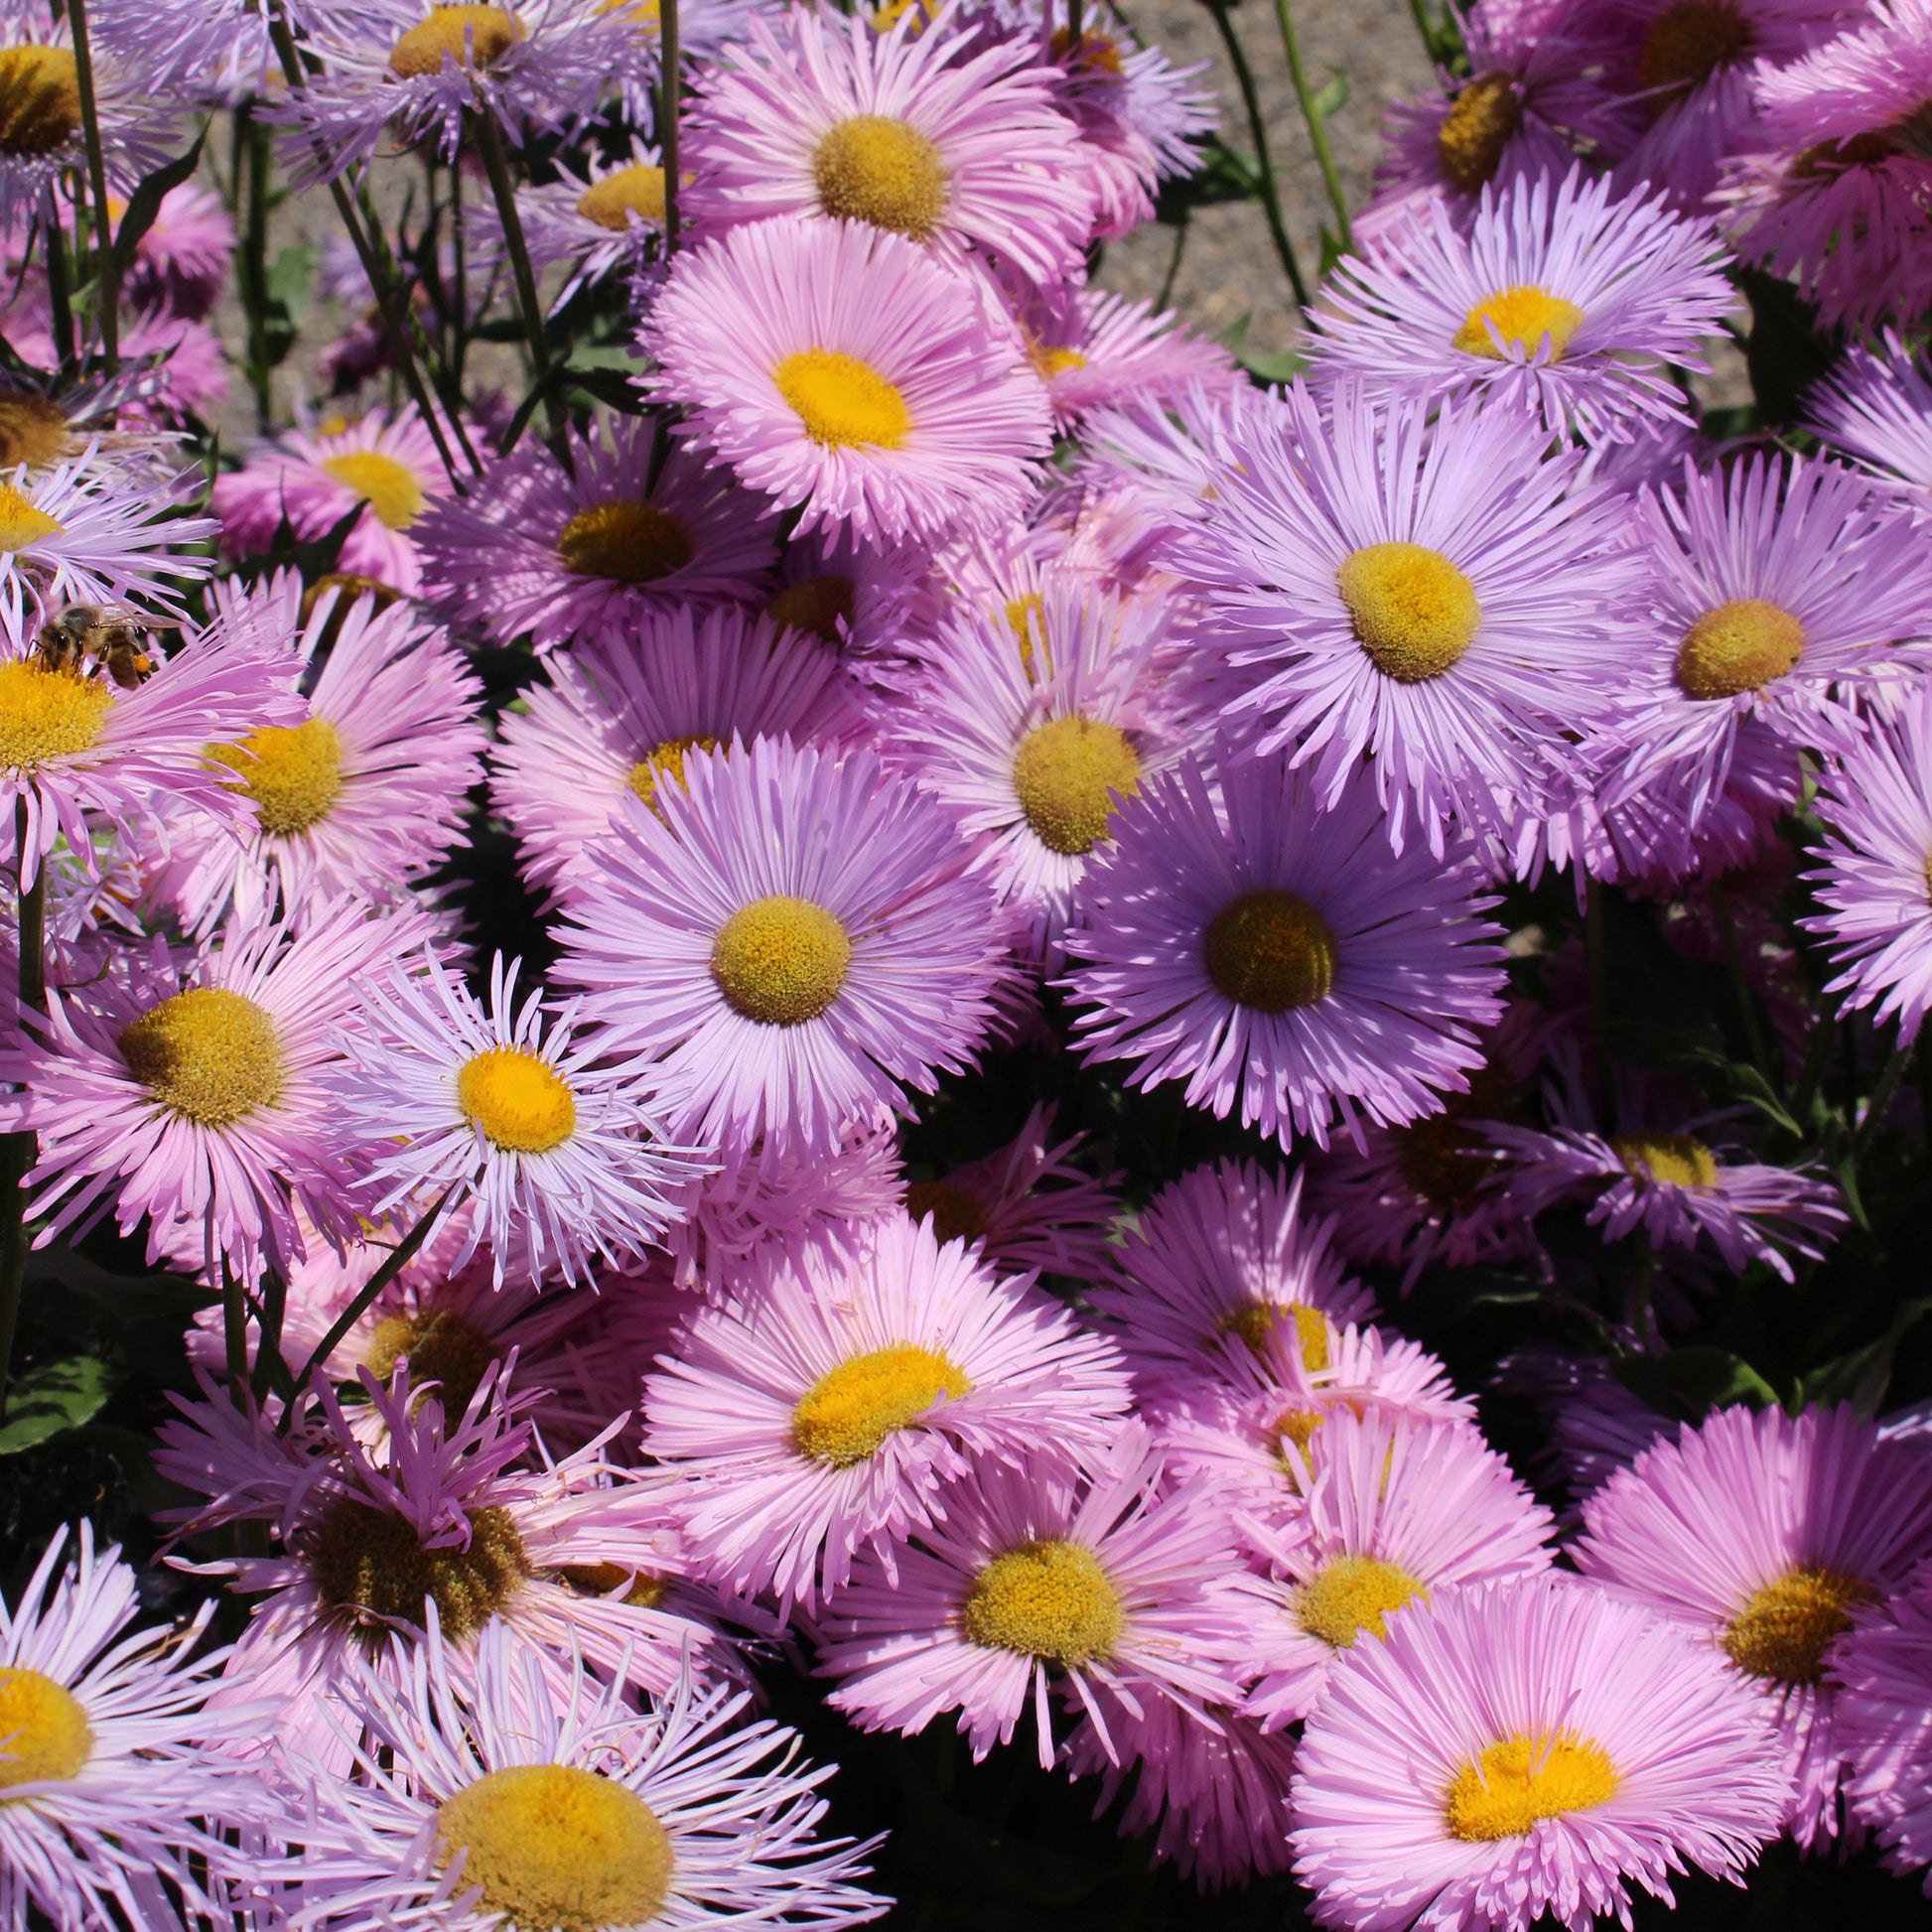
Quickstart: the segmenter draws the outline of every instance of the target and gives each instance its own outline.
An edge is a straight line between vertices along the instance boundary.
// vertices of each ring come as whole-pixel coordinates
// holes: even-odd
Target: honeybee
[[[41,627],[36,638],[39,660],[44,670],[78,672],[84,659],[96,658],[116,685],[127,690],[137,689],[152,673],[157,661],[147,642],[151,629],[135,613],[123,609],[71,603]]]

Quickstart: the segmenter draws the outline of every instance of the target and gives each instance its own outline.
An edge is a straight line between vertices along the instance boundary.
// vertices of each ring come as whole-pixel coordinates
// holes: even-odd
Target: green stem
[[[1440,60],[1437,29],[1429,17],[1426,0],[1409,0],[1410,9],[1427,54],[1432,61]]]
[[[232,153],[242,233],[236,263],[237,292],[247,319],[247,375],[255,394],[258,429],[266,435],[272,424],[271,378],[267,325],[267,177],[271,160],[266,129],[255,122],[246,103],[234,111]]]
[[[261,1331],[255,1367],[251,1379],[251,1390],[257,1406],[270,1387],[286,1380],[287,1372],[280,1350],[287,1299],[287,1278],[279,1271],[271,1271],[264,1279],[259,1307]]]
[[[1067,57],[1070,70],[1076,69],[1081,57],[1083,36],[1082,6],[1080,0],[1065,0],[1066,13]]]
[[[1180,267],[1190,224],[1190,212],[1184,208],[1175,224],[1175,235],[1169,262],[1155,305],[1157,311],[1164,311],[1169,307]]]
[[[30,1243],[25,1180],[38,1159],[38,1135],[30,1130],[7,1135],[0,1143],[0,1418],[4,1418],[7,1387]],[[45,1011],[45,913],[46,870],[44,864],[36,869],[34,885],[20,889],[17,901],[19,1011],[22,1021]],[[25,872],[28,813],[24,799],[16,807],[16,866]]]
[[[1598,1068],[1598,1102],[1601,1129],[1606,1136],[1616,1130],[1615,1097],[1607,1041],[1611,1018],[1607,939],[1601,883],[1593,876],[1586,879],[1585,949],[1591,999],[1592,1021]]]
[[[247,1353],[248,1310],[246,1288],[224,1259],[221,1268],[224,1351],[226,1375],[231,1400],[236,1407],[246,1411],[250,1401],[250,1380]]]
[[[75,330],[72,316],[65,236],[59,221],[51,211],[43,222],[43,240],[49,284],[50,306],[55,345],[59,353],[63,380],[71,380],[76,360]]]
[[[477,138],[503,232],[532,360],[535,381],[544,389],[544,408],[552,445],[562,459],[567,460],[565,434],[567,420],[561,399],[551,382],[551,363],[541,300],[515,201],[514,190],[499,130],[492,115],[484,111],[473,117]],[[675,37],[675,0],[664,8],[663,18],[670,36]],[[666,183],[667,234],[671,208],[669,165],[667,161]],[[666,154],[676,147],[674,134]]]
[[[1275,248],[1300,304],[1307,306],[1311,297],[1285,225],[1274,166],[1269,152],[1265,117],[1261,107],[1253,71],[1225,4],[1213,4],[1209,9],[1234,70],[1247,115],[1261,186],[1263,207]]]
[[[1712,905],[1732,983],[1733,997],[1739,1012],[1747,1049],[1753,1063],[1775,1090],[1781,1083],[1779,1071],[1774,1065],[1759,1019],[1757,996],[1745,972],[1727,900],[1722,889],[1712,893]]]
[[[1344,253],[1352,249],[1352,230],[1348,206],[1327,136],[1325,122],[1314,102],[1293,18],[1290,0],[1276,0],[1276,12],[1295,91],[1337,223],[1337,242]]]
[[[1913,1050],[1910,1042],[1895,1045],[1885,1064],[1849,1148],[1853,1161],[1861,1158],[1881,1131]]]
[[[660,0],[660,156],[664,172],[665,251],[667,259],[677,246],[680,229],[680,150],[681,57],[678,0]]]
[[[90,186],[97,219],[98,262],[96,300],[105,371],[111,375],[118,369],[118,327],[119,271],[113,240],[115,227],[109,204],[84,0],[68,0],[67,12],[71,36]]]

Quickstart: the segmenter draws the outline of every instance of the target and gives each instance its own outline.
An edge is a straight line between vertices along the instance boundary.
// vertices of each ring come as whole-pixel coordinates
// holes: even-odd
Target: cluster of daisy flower
[[[1265,387],[1220,344],[1095,278],[1101,248],[1187,198],[1214,120],[1201,86],[1096,0],[899,0],[875,12],[780,0],[0,0],[0,1521],[29,1526],[0,1615],[0,1931],[529,1932],[868,1923],[917,1881],[793,1729],[939,1739],[1089,1790],[1116,1828],[1202,1892],[1276,1882],[1337,1928],[1586,1926],[1692,1871],[1736,1881],[1769,1846],[1932,1867],[1932,1399],[1911,1277],[1932,1144],[1932,12],[1918,0],[1488,0],[1428,30],[1440,85],[1392,114],[1385,172],[1310,309],[1300,374]],[[313,365],[332,393],[277,410],[310,271],[346,321]],[[1750,299],[1751,407],[1707,411],[1697,379]],[[270,254],[271,213],[288,188],[335,203],[341,245]],[[207,429],[234,363],[262,433],[235,453]],[[33,1487],[99,1452],[133,1493]],[[74,1294],[102,1310],[98,1360],[62,1357]],[[226,354],[209,320],[232,278],[247,341]]]

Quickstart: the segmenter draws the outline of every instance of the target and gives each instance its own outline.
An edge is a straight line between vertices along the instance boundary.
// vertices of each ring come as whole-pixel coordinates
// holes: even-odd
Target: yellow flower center
[[[1386,1615],[1428,1591],[1422,1583],[1394,1565],[1380,1559],[1359,1555],[1342,1555],[1330,1559],[1295,1596],[1294,1611],[1304,1630],[1335,1649],[1350,1649],[1364,1628],[1378,1639],[1386,1638]]]
[[[502,7],[485,4],[437,5],[428,18],[403,33],[389,57],[389,69],[402,79],[433,76],[442,71],[446,55],[458,68],[471,70],[489,68],[528,34],[517,15]]]
[[[1023,669],[1030,680],[1035,680],[1038,674],[1035,659],[1034,641],[1036,627],[1043,636],[1042,599],[1039,593],[1035,592],[1007,601],[1004,607],[1006,620],[1016,638]]]
[[[1323,1412],[1316,1410],[1286,1410],[1275,1419],[1270,1432],[1275,1439],[1277,1455],[1292,1481],[1298,1487],[1302,1467],[1311,1461],[1311,1444],[1325,1419]]]
[[[1017,749],[1014,767],[1014,787],[1028,825],[1046,848],[1065,857],[1085,855],[1106,836],[1112,815],[1121,800],[1137,793],[1141,759],[1124,733],[1111,723],[1076,715],[1053,719],[1032,731]]]
[[[1048,347],[1035,344],[1029,350],[1029,360],[1044,381],[1071,370],[1087,366],[1088,359],[1081,351],[1068,347]]]
[[[411,1383],[439,1383],[446,1416],[462,1415],[483,1376],[503,1351],[472,1325],[449,1311],[433,1310],[388,1315],[376,1325],[367,1357],[367,1367],[386,1386],[399,1359],[407,1356]]]
[[[49,760],[87,752],[98,742],[116,700],[106,678],[83,678],[70,672],[51,671],[32,659],[0,663],[0,768],[31,770]]]
[[[895,1344],[854,1356],[818,1379],[799,1400],[792,1415],[792,1442],[800,1453],[835,1467],[846,1467],[872,1457],[890,1436],[921,1419],[942,1397],[958,1398],[968,1392],[972,1384],[946,1356],[918,1345]]]
[[[1096,32],[1083,32],[1078,50],[1070,63],[1067,58],[1072,39],[1068,29],[1060,28],[1054,31],[1050,42],[1052,59],[1056,63],[1096,70],[1120,78],[1124,72],[1119,49],[1109,36]]]
[[[38,467],[53,464],[67,451],[69,431],[65,412],[51,400],[28,391],[0,391],[0,469],[10,470],[23,463]],[[0,92],[4,92],[4,80],[0,78]]]
[[[1321,1311],[1309,1304],[1249,1301],[1219,1316],[1218,1333],[1238,1335],[1259,1355],[1269,1335],[1283,1319],[1292,1319],[1297,1330],[1298,1347],[1305,1367],[1313,1374],[1326,1370],[1330,1364],[1330,1325]]]
[[[666,199],[664,169],[654,164],[634,163],[593,182],[576,204],[579,214],[603,227],[621,233],[627,229],[633,216],[647,224],[661,224],[665,218]]]
[[[1642,89],[1687,89],[1705,80],[1720,68],[1742,62],[1752,48],[1753,34],[1750,24],[1735,7],[1711,0],[1679,0],[1664,11],[1648,32],[1639,60],[1639,81]]]
[[[495,1148],[505,1152],[534,1155],[550,1152],[571,1138],[577,1121],[573,1090],[549,1063],[522,1046],[495,1046],[471,1057],[457,1073],[458,1106]]]
[[[1798,662],[1807,640],[1801,621],[1777,605],[1758,599],[1728,601],[1699,618],[1686,632],[1676,663],[1678,685],[1694,700],[1713,701],[1750,692],[1789,672]]]
[[[1449,559],[1425,546],[1398,541],[1375,544],[1353,552],[1337,569],[1337,585],[1357,638],[1380,672],[1403,683],[1419,683],[1444,674],[1461,658],[1478,628],[1481,614],[1472,583]]]
[[[1521,101],[1513,76],[1501,70],[1474,75],[1457,93],[1438,133],[1438,160],[1445,178],[1464,193],[1475,194],[1493,179],[1508,142],[1521,122]]]
[[[1209,922],[1203,937],[1204,968],[1213,987],[1234,1004],[1267,1013],[1280,1013],[1322,1000],[1332,992],[1337,963],[1334,935],[1322,916],[1306,901],[1286,891],[1264,888],[1241,894]]]
[[[598,0],[597,10],[602,16],[620,12],[636,27],[641,35],[647,38],[658,38],[661,34],[661,11],[660,0]]]
[[[931,1214],[936,1239],[941,1242],[955,1239],[970,1240],[983,1237],[988,1231],[988,1215],[982,1203],[963,1189],[944,1181],[915,1182],[908,1186],[905,1201],[906,1212],[915,1222]]]
[[[607,1597],[621,1585],[627,1585],[621,1601],[628,1607],[660,1608],[668,1596],[671,1587],[669,1579],[608,1563],[566,1567],[555,1574],[574,1589],[584,1594]]]
[[[1119,1593],[1091,1550],[1059,1539],[1035,1539],[996,1556],[979,1571],[961,1608],[963,1634],[976,1645],[1034,1656],[1066,1668],[1078,1668],[1109,1655],[1121,1636],[1125,1620]]]
[[[1565,1731],[1551,1738],[1519,1734],[1484,1747],[1477,1763],[1463,1766],[1443,1797],[1446,1824],[1452,1837],[1476,1844],[1527,1835],[1538,1822],[1600,1806],[1614,1795],[1621,1780],[1607,1753],[1597,1744]]]
[[[1609,1145],[1629,1174],[1636,1178],[1683,1187],[1714,1187],[1717,1181],[1718,1165],[1710,1150],[1692,1136],[1649,1132],[1614,1137]]]
[[[714,940],[711,973],[728,1005],[742,1016],[764,1025],[797,1026],[815,1019],[832,1005],[844,983],[852,952],[850,937],[831,912],[808,900],[778,894],[757,900],[732,914]]]
[[[629,584],[652,583],[691,563],[693,550],[689,536],[678,521],[651,502],[618,497],[573,514],[557,539],[557,551],[567,569],[575,574]]]
[[[22,45],[0,50],[0,153],[25,159],[53,153],[80,131],[82,120],[75,57],[69,49],[35,45]]]
[[[376,452],[355,452],[322,460],[318,468],[367,502],[380,521],[391,530],[407,529],[424,507],[426,496],[417,477],[398,460]],[[475,9],[488,13],[495,9]]]
[[[227,787],[256,801],[261,829],[274,836],[293,836],[306,831],[329,815],[344,787],[341,741],[335,726],[323,717],[314,717],[296,728],[263,727],[236,744],[209,746],[207,757],[239,773],[239,782]]]
[[[64,525],[35,506],[28,497],[12,484],[0,484],[0,554],[15,554],[47,539],[64,533]]]
[[[930,239],[947,207],[948,180],[937,149],[927,137],[901,119],[866,113],[838,122],[821,137],[812,153],[811,165],[821,210],[834,218],[857,220],[923,242]]]
[[[435,1600],[445,1638],[459,1643],[473,1636],[507,1603],[531,1571],[523,1543],[508,1510],[492,1505],[467,1512],[471,1535],[468,1547],[424,1548],[416,1528],[403,1516],[343,1495],[328,1504],[304,1552],[322,1603],[350,1617],[375,1641],[387,1625],[400,1621],[422,1628],[426,1620],[425,1602]]]
[[[1517,285],[1491,294],[1471,308],[1452,340],[1453,348],[1480,358],[1503,361],[1511,348],[1520,348],[1533,360],[1547,338],[1551,361],[1561,360],[1572,339],[1585,320],[1585,312],[1576,304],[1535,285]],[[1490,324],[1501,341],[1501,346],[1490,333]]]
[[[524,1932],[605,1932],[606,1928],[638,1926],[657,1917],[670,1894],[675,1861],[670,1839],[650,1807],[633,1791],[613,1779],[573,1765],[548,1763],[508,1767],[485,1774],[445,1800],[438,1813],[442,1866],[467,1850],[457,1891],[483,1886],[482,1909]]]
[[[283,1087],[282,1055],[274,1018],[252,1000],[225,987],[195,988],[160,1002],[120,1032],[117,1044],[129,1071],[155,1100],[207,1129],[225,1128],[278,1101]]]
[[[1824,1654],[1834,1638],[1851,1628],[1851,1607],[1873,1600],[1876,1593],[1864,1583],[1817,1565],[1794,1568],[1753,1593],[1725,1626],[1721,1642],[1725,1652],[1740,1669],[1756,1676],[1788,1684],[1816,1684],[1822,1676]]]
[[[681,787],[685,786],[684,763],[686,755],[695,749],[708,754],[717,750],[718,740],[708,735],[661,742],[632,766],[627,782],[632,792],[646,805],[656,810],[655,800],[660,783],[668,779]]]
[[[795,412],[810,439],[827,448],[869,447],[896,450],[902,446],[912,427],[911,415],[898,388],[864,360],[838,351],[814,348],[793,353],[780,362],[772,376],[783,400]]]
[[[850,579],[832,574],[820,574],[801,580],[778,592],[766,607],[766,614],[780,628],[789,627],[809,632],[835,648],[841,642],[842,628],[852,625],[855,608],[855,587]]]
[[[25,1784],[69,1781],[76,1777],[91,1755],[94,1737],[85,1710],[68,1689],[38,1672],[24,1668],[0,1667],[0,1792]]]
[[[320,577],[304,591],[300,606],[301,622],[306,626],[324,596],[333,590],[337,595],[330,634],[340,627],[341,621],[359,599],[366,595],[371,599],[372,612],[380,613],[400,601],[402,594],[381,580],[356,573],[331,572]]]

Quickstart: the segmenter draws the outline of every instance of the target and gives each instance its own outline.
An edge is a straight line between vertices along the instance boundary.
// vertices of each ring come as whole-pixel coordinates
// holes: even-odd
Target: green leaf
[[[1205,144],[1200,165],[1190,174],[1164,182],[1157,202],[1157,219],[1170,225],[1180,222],[1194,207],[1258,200],[1263,184],[1257,165],[1246,156],[1216,139]]]
[[[1773,1406],[1778,1400],[1775,1390],[1748,1362],[1721,1347],[1699,1344],[1655,1354],[1622,1356],[1612,1366],[1622,1384],[1660,1413],[1678,1420],[1698,1422],[1714,1408],[1740,1403],[1755,1407]]]
[[[1869,1415],[1881,1406],[1900,1342],[1932,1310],[1932,1298],[1919,1298],[1904,1303],[1895,1311],[1886,1333],[1872,1342],[1822,1363],[1803,1378],[1801,1392],[1806,1403],[1831,1404],[1850,1401]]]
[[[21,1376],[7,1391],[4,1426],[0,1426],[0,1454],[16,1453],[86,1423],[106,1404],[110,1391],[107,1368],[97,1357],[78,1356],[53,1362]]]
[[[1246,311],[1214,339],[1239,359],[1252,320],[1252,311]]]
[[[113,254],[121,276],[126,276],[139,243],[154,223],[165,196],[190,178],[197,169],[207,137],[206,125],[190,149],[142,181],[136,188],[115,233]]]
[[[27,1279],[54,1283],[122,1320],[162,1316],[185,1317],[201,1309],[216,1305],[220,1296],[201,1283],[165,1274],[131,1277],[111,1273],[69,1248],[57,1246],[35,1252],[28,1262]]]
[[[1307,357],[1295,351],[1277,353],[1258,352],[1239,356],[1242,366],[1258,381],[1265,384],[1288,384],[1308,366]]]
[[[1352,88],[1350,78],[1346,70],[1331,67],[1329,80],[1313,94],[1311,103],[1317,116],[1324,121],[1341,111],[1351,98]]]

